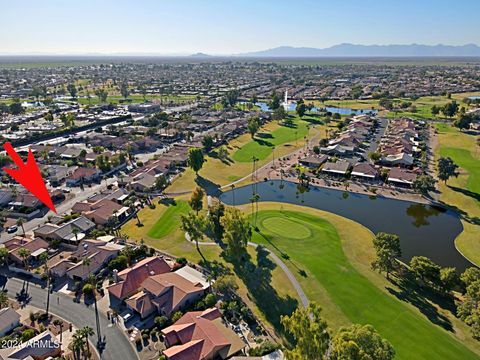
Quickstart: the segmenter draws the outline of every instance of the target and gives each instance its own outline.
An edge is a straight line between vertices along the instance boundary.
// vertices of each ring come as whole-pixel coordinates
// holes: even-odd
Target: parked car
[[[7,228],[7,233],[12,234],[10,233],[14,233],[18,230],[18,226],[17,225],[13,225]]]

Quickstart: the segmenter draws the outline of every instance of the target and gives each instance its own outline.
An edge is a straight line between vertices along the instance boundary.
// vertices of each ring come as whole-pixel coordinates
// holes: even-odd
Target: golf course
[[[435,156],[437,160],[441,157],[450,157],[459,167],[459,176],[449,179],[447,183],[441,182],[438,185],[441,192],[440,200],[446,204],[456,209],[462,216],[463,220],[464,230],[456,240],[456,246],[469,260],[480,265],[480,243],[478,242],[480,230],[480,147],[476,141],[476,137],[472,135],[462,132],[450,125],[444,124],[437,124],[436,128],[438,132],[438,145],[435,150]]]

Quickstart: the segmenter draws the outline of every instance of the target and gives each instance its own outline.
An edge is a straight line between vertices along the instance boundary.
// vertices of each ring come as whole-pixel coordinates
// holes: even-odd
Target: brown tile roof
[[[150,257],[140,261],[132,267],[126,269],[118,273],[118,277],[122,280],[121,281],[108,287],[109,292],[119,299],[123,299],[136,292],[140,287],[143,281],[152,274],[160,274],[172,271],[171,267],[166,261],[158,257]]]
[[[188,312],[173,325],[162,330],[167,344],[167,345],[172,346],[163,352],[169,360],[190,359],[201,360],[214,358],[218,357],[224,359],[229,357],[241,350],[245,345],[236,335],[233,331],[225,326],[221,320],[221,315],[218,309],[213,308],[204,311]],[[201,344],[201,355],[198,355],[198,346]]]

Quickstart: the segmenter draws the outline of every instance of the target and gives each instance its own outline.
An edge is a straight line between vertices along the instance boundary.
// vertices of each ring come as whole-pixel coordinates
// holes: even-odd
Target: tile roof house
[[[32,209],[36,209],[42,206],[43,206],[42,202],[39,200],[34,196],[30,194],[18,194],[15,198],[14,200],[10,201],[9,205],[14,207],[15,208],[23,208],[21,207]]]
[[[31,239],[25,237],[17,236],[5,242],[4,241],[4,245],[9,251],[8,259],[13,262],[17,266],[24,266],[24,259],[20,255],[20,249],[27,249],[30,253],[30,257],[26,260],[29,262],[38,260],[38,256],[43,252],[48,251],[49,243],[44,240],[40,238],[35,238]]]
[[[80,168],[75,169],[71,175],[67,176],[66,181],[66,185],[71,187],[80,185],[82,183],[89,183],[98,180],[100,177],[101,171],[95,168],[78,167]]]
[[[192,304],[203,296],[208,286],[200,282],[193,282],[174,272],[171,272],[147,277],[141,284],[141,291],[126,300],[126,306],[140,314],[141,318],[145,318],[156,312],[167,316]]]
[[[174,324],[162,330],[167,348],[163,353],[168,360],[197,360],[226,359],[238,353],[244,349],[246,345],[234,332],[223,323],[220,311],[216,308],[212,308],[204,311],[188,312],[183,316]]]
[[[95,274],[99,272],[110,260],[116,257],[123,246],[103,241],[88,239],[90,240],[83,240],[78,246],[76,251],[72,253],[68,259],[62,259],[50,266],[50,270],[53,275],[59,277],[67,276],[69,278],[75,280],[83,280],[87,279],[90,273]],[[85,264],[83,259],[89,259],[90,263],[87,267]]]
[[[114,218],[118,219],[118,223],[122,223],[122,221],[126,220],[129,215],[129,208],[121,205],[114,201],[104,198],[93,203],[85,202],[79,202],[75,204],[72,208],[72,212],[76,213],[80,213],[100,227],[104,227],[109,225],[109,224]]]
[[[11,331],[16,327],[20,325],[20,316],[13,308],[7,307],[6,308],[0,309],[0,337],[2,337],[9,333]]]
[[[133,266],[122,271],[121,271],[116,275],[118,282],[108,287],[108,291],[110,296],[111,302],[116,302],[124,300],[138,291],[143,281],[151,275],[160,274],[170,272],[172,268],[164,259],[154,256],[142,260]]]

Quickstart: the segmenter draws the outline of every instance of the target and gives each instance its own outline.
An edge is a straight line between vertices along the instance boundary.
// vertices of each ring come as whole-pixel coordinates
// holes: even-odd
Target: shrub
[[[263,356],[271,353],[280,348],[280,345],[277,344],[269,341],[266,341],[258,347],[249,349],[249,355],[252,356]]]
[[[26,342],[35,336],[35,333],[34,329],[28,329],[24,331],[23,331],[21,335],[21,343]]]
[[[216,304],[217,300],[215,295],[210,293],[206,295],[203,301],[205,304],[205,305],[207,308],[212,307]]]
[[[179,320],[183,315],[184,314],[180,311],[175,312],[172,316],[171,319],[173,323]]]
[[[156,317],[155,317],[154,321],[157,327],[161,329],[167,325],[169,320],[168,319],[166,316],[158,316]]]

